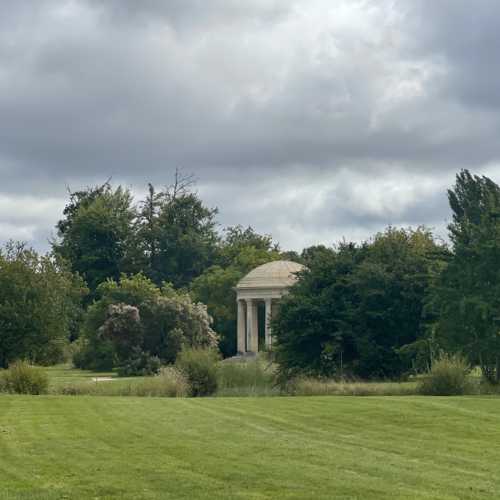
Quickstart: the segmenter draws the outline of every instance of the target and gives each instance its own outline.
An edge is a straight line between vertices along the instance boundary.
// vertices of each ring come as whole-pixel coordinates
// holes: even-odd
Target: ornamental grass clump
[[[217,390],[218,385],[217,370],[219,359],[219,355],[215,350],[211,349],[194,348],[183,350],[178,356],[176,362],[176,366],[187,378],[190,388],[190,395],[194,397],[207,396],[213,395]]]
[[[218,385],[217,396],[258,396],[277,395],[280,391],[275,382],[275,366],[267,361],[256,358],[256,359],[240,362],[225,361],[220,364],[218,370]]]
[[[22,394],[27,394],[38,395],[47,393],[49,384],[49,380],[47,374],[41,369],[33,366],[29,363],[25,361],[18,361],[9,365],[8,369],[3,371],[0,375],[0,389],[4,392]]]
[[[466,360],[460,355],[454,355],[444,354],[433,363],[431,368],[418,384],[418,392],[423,395],[442,396],[462,395],[474,392],[474,388],[469,376],[470,374],[470,367]]]

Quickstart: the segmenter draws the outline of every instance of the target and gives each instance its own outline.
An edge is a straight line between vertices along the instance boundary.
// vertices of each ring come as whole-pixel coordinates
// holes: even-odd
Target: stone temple
[[[297,279],[296,273],[304,269],[303,265],[290,261],[280,260],[267,263],[256,268],[239,281],[235,289],[237,296],[237,349],[239,354],[251,353],[255,355],[259,350],[259,305],[264,307],[264,327],[265,333],[264,342],[267,350],[272,349],[272,336],[270,321],[278,302],[287,292]]]

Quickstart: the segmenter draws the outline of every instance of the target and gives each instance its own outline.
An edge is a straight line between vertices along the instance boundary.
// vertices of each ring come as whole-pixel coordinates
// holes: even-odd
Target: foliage
[[[214,328],[220,336],[220,349],[225,357],[236,354],[236,318],[237,314],[235,293],[233,289],[241,278],[255,267],[280,258],[279,248],[272,241],[270,236],[257,234],[251,227],[244,229],[240,226],[228,227],[218,249],[216,260],[217,264],[209,268],[200,276],[194,280],[191,286],[191,291],[196,300],[207,304],[208,312],[214,319]]]
[[[434,361],[430,370],[420,381],[418,387],[418,392],[424,395],[445,396],[469,394],[472,390],[472,385],[469,378],[470,367],[465,359],[459,355],[454,355],[442,354],[438,359]]]
[[[466,353],[471,364],[479,364],[486,379],[493,383],[500,383],[500,187],[488,178],[472,175],[465,169],[457,175],[455,187],[448,193],[451,208],[453,212],[453,220],[449,227],[453,250],[447,266],[436,281],[432,298],[429,305],[434,317],[433,332],[442,347],[449,351]]]
[[[217,365],[219,358],[218,353],[212,349],[206,349],[195,348],[191,349],[186,349],[182,351],[177,358],[176,367],[186,375],[190,386],[190,395],[196,397],[213,395],[217,389]]]
[[[434,254],[440,250],[429,232],[422,228],[411,230],[388,228],[385,232],[379,234],[371,241],[360,246],[350,243],[342,243],[334,252],[319,248],[307,256],[308,269],[301,273],[301,278],[281,304],[280,312],[273,322],[273,330],[277,340],[276,353],[282,378],[289,379],[299,374],[330,377],[357,376],[365,378],[387,378],[400,377],[410,370],[412,360],[402,348],[411,345],[424,335],[423,308],[435,262]]]
[[[87,188],[86,190],[70,193],[70,200],[63,212],[64,218],[57,223],[58,235],[58,240],[53,243],[54,251],[70,263],[72,271],[79,273],[85,280],[93,295],[99,284],[108,279],[118,279],[121,273],[129,270],[126,264],[128,257],[127,253],[133,240],[133,222],[136,216],[135,209],[132,205],[132,196],[130,192],[120,186],[113,190],[108,182],[102,186]]]
[[[41,368],[35,367],[24,361],[17,361],[10,364],[9,368],[0,372],[0,389],[6,392],[13,393],[38,395],[46,393],[48,389],[49,381],[47,374]]]
[[[142,205],[137,222],[137,236],[140,248],[142,248],[145,262],[141,270],[158,285],[168,281],[176,287],[185,287],[211,265],[216,247],[218,237],[215,228],[215,217],[218,210],[206,207],[196,192],[192,190],[194,179],[176,171],[173,184],[161,192],[156,192],[154,187],[150,184],[148,196]]]
[[[172,363],[183,346],[190,347],[216,347],[218,338],[211,326],[211,319],[204,305],[192,301],[189,295],[175,290],[168,284],[159,289],[147,278],[140,274],[129,277],[123,276],[119,282],[108,280],[97,289],[98,299],[88,310],[84,330],[85,343],[83,351],[77,358],[79,367],[102,369],[126,365],[130,367],[137,364],[138,357],[144,360],[144,356],[158,357],[162,363]]]
[[[130,357],[125,360],[124,364],[119,367],[118,372],[119,376],[149,376],[158,374],[161,368],[161,360],[156,356],[152,356],[149,354],[139,350],[135,352],[132,352]]]
[[[18,243],[8,243],[4,250],[0,250],[0,367],[5,367],[14,360],[24,358],[39,364],[47,364],[57,362],[62,358],[64,349],[76,321],[81,313],[81,300],[86,291],[81,279],[71,273],[60,259],[50,255],[42,256]]]
[[[143,332],[138,308],[127,304],[120,303],[118,304],[111,304],[108,308],[105,321],[99,329],[98,334],[102,339],[111,341],[114,347],[114,351],[119,362],[124,362],[130,360],[138,355],[135,351],[138,346],[142,345],[143,341]]]

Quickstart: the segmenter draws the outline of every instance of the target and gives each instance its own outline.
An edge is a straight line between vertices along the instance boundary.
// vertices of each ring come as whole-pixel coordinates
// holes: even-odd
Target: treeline
[[[489,381],[498,382],[500,370],[500,274],[500,189],[492,180],[461,171],[448,195],[453,216],[448,243],[436,240],[427,228],[407,229],[390,228],[361,244],[343,242],[333,247],[313,246],[299,253],[282,251],[271,237],[240,226],[221,229],[217,222],[217,209],[206,206],[194,188],[193,179],[177,173],[171,186],[160,191],[150,184],[145,199],[136,202],[128,189],[107,183],[70,193],[50,253],[42,256],[20,244],[9,243],[0,253],[0,368],[19,358],[42,364],[51,364],[71,357],[78,367],[100,369],[118,368],[124,374],[155,372],[161,364],[173,363],[183,347],[217,347],[225,357],[236,353],[236,306],[233,288],[240,278],[256,266],[277,259],[292,259],[307,266],[274,320],[275,356],[284,379],[302,375],[374,378],[396,378],[426,369],[441,351],[462,353],[482,369]]]
[[[426,370],[441,352],[458,353],[466,357],[473,366],[479,366],[488,382],[499,383],[500,373],[500,187],[489,178],[472,175],[466,169],[457,175],[454,187],[447,192],[453,220],[448,226],[450,245],[435,240],[430,232],[424,228],[413,230],[389,228],[364,244],[343,243],[334,248],[309,249],[308,268],[281,307],[273,326],[277,339],[277,356],[282,376],[288,379],[297,375],[334,376],[353,376],[365,378],[393,378]]]
[[[0,255],[0,367],[18,359],[28,359],[36,363],[51,364],[71,355],[79,367],[106,369],[118,367],[125,372],[141,372],[172,361],[183,346],[200,347],[217,344],[225,357],[235,354],[236,303],[232,289],[241,277],[258,265],[283,256],[269,235],[259,235],[252,228],[230,227],[221,230],[216,221],[217,209],[207,207],[196,192],[193,179],[177,172],[172,185],[160,191],[150,184],[146,198],[136,203],[129,190],[109,183],[69,193],[69,200],[57,225],[57,236],[48,255],[42,256],[20,244],[9,244]]]

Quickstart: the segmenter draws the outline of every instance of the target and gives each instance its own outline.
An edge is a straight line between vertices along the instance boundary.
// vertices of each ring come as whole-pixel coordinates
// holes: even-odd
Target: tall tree
[[[145,273],[159,285],[163,282],[169,282],[178,287],[185,287],[212,264],[218,239],[215,217],[217,210],[205,206],[197,193],[193,190],[194,180],[192,176],[186,176],[177,170],[172,184],[161,192],[157,192],[150,185],[148,198],[144,202],[139,218],[139,235],[144,246],[147,262]]]
[[[113,190],[108,182],[104,185],[70,193],[70,200],[64,211],[64,218],[57,223],[58,240],[53,243],[53,250],[69,262],[72,270],[79,273],[85,280],[93,294],[99,284],[109,278],[118,279],[121,273],[129,270],[127,265],[128,255],[134,243],[133,232],[133,222],[136,216],[135,210],[132,204],[132,196],[130,192],[120,186]]]
[[[83,280],[70,272],[61,260],[49,255],[42,256],[21,244],[10,243],[0,251],[0,369],[16,359],[28,359],[37,363],[51,363],[60,362],[63,352],[63,348],[67,343],[74,323],[81,313],[81,300],[86,291]]]
[[[485,377],[492,382],[500,383],[500,187],[490,179],[484,176],[473,175],[466,169],[457,174],[455,186],[447,192],[454,219],[449,226],[450,237],[453,247],[453,254],[448,265],[437,281],[435,291],[431,305],[438,320],[435,326],[435,333],[445,349],[462,351],[472,362],[480,365]]]

